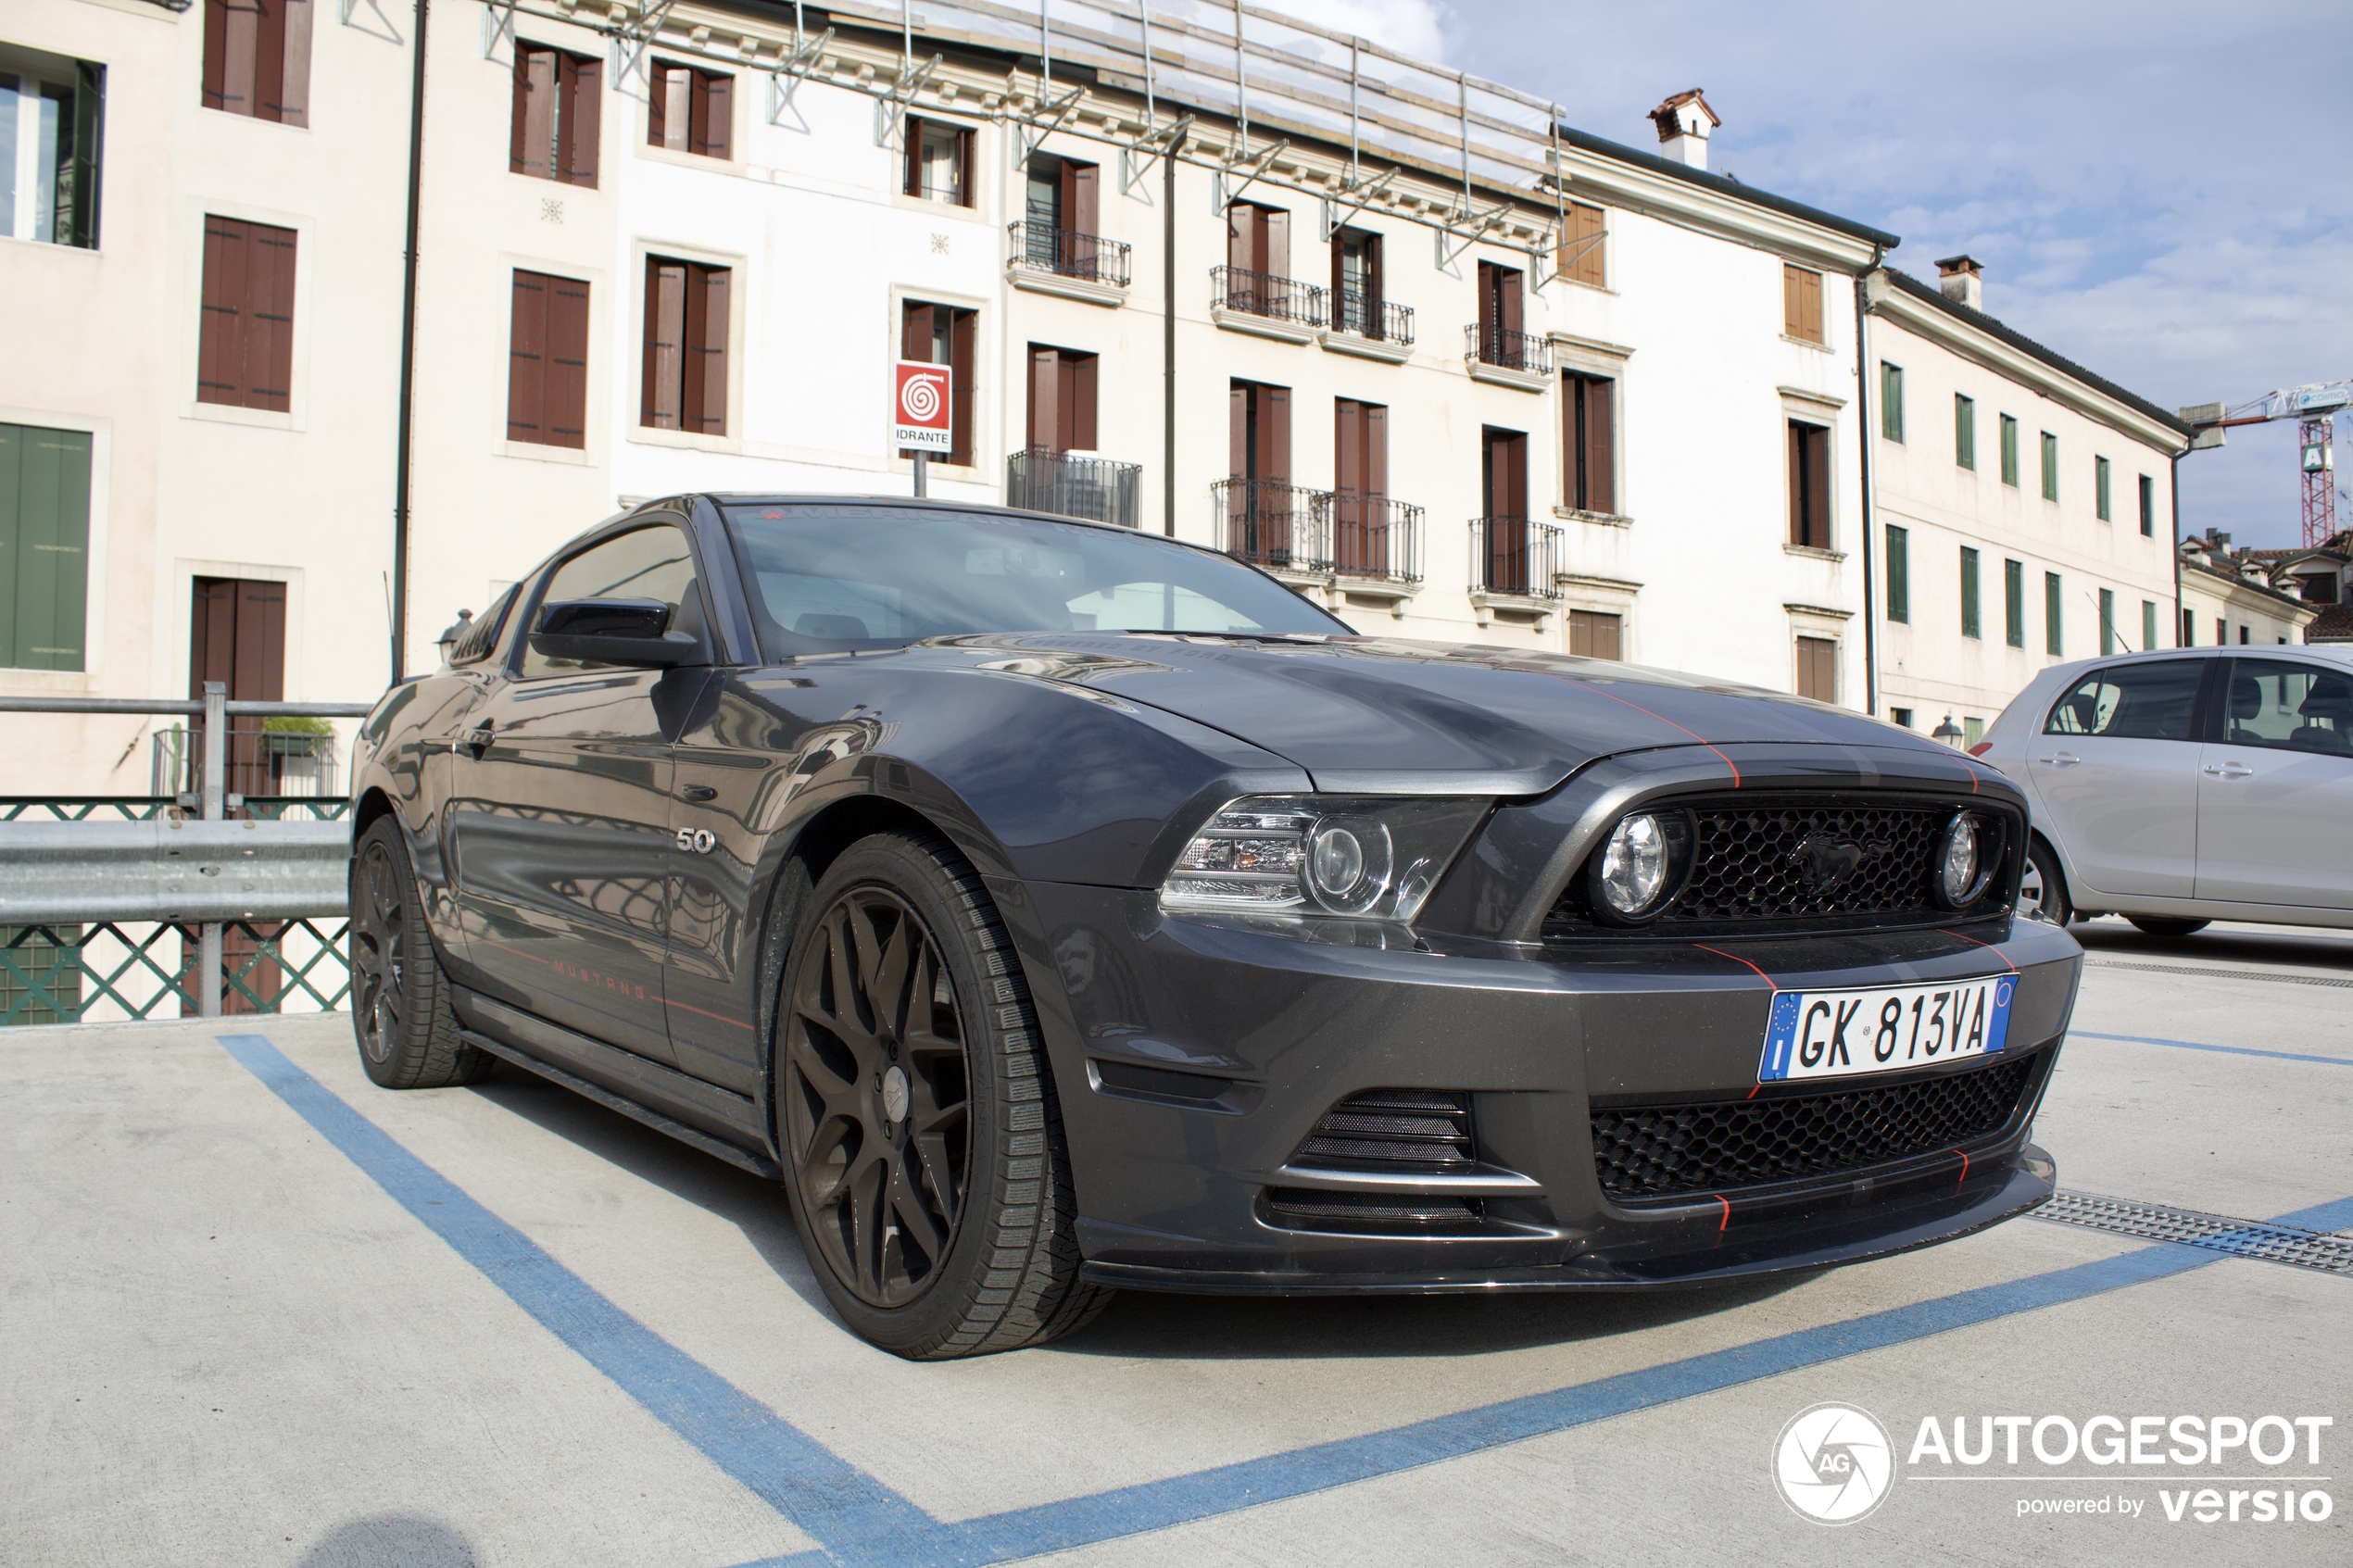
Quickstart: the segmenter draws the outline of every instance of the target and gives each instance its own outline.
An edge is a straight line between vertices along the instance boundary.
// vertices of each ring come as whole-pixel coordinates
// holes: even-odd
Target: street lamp
[[[435,642],[445,667],[449,665],[454,647],[471,627],[472,610],[461,608],[458,612],[458,619],[439,634]]]
[[[1964,732],[1955,724],[1953,717],[1948,711],[1941,723],[1931,733],[1931,738],[1942,744],[1957,748],[1963,737]]]

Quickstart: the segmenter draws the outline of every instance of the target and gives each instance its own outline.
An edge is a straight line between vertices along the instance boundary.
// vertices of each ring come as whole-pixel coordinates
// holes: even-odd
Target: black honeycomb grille
[[[1967,1072],[1881,1087],[1709,1104],[1593,1110],[1591,1120],[1596,1174],[1605,1194],[1622,1198],[1729,1190],[1829,1174],[1966,1144],[1996,1132],[2009,1122],[2033,1078],[2037,1060],[2029,1056]]]
[[[1414,1172],[1468,1169],[1474,1162],[1468,1097],[1459,1092],[1390,1088],[1365,1091],[1340,1102],[1323,1116],[1292,1158],[1294,1163],[1319,1164],[1337,1162],[1390,1171]]]
[[[1808,916],[1934,914],[1931,863],[1953,809],[1784,804],[1762,806],[1724,804],[1697,807],[1692,875],[1680,895],[1661,918],[1663,923],[1743,922]],[[1826,891],[1809,891],[1801,847],[1816,836],[1856,847],[1861,855],[1851,875]]]

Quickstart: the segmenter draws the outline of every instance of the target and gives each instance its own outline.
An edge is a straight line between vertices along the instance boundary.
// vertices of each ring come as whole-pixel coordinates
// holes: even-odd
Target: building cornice
[[[2233,572],[2220,571],[2206,561],[2184,555],[2181,559],[2184,573],[2195,573],[2230,589],[2238,589],[2289,609],[2301,618],[2296,624],[2304,625],[2316,619],[2322,608],[2265,584],[2250,581]]]

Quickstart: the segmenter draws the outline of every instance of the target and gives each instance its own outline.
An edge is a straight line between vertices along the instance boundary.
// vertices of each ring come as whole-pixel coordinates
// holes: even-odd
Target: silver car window
[[[2175,659],[2112,666],[2092,671],[2060,697],[2046,716],[2045,734],[2121,738],[2189,740],[2195,700],[2203,667],[2200,660]]]
[[[2241,659],[2233,662],[2224,734],[2227,744],[2353,756],[2353,677],[2344,672],[2287,660]]]

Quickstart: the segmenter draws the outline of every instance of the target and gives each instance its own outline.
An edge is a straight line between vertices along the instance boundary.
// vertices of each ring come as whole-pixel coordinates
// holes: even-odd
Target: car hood
[[[1084,686],[1212,726],[1301,766],[1327,792],[1536,795],[1549,791],[1584,764],[1612,754],[1667,746],[1767,742],[1902,747],[1950,754],[1880,721],[1808,699],[1669,671],[1553,654],[1374,637],[1292,636],[1245,639],[1168,633],[1071,633],[963,636],[919,646],[989,670]]]

